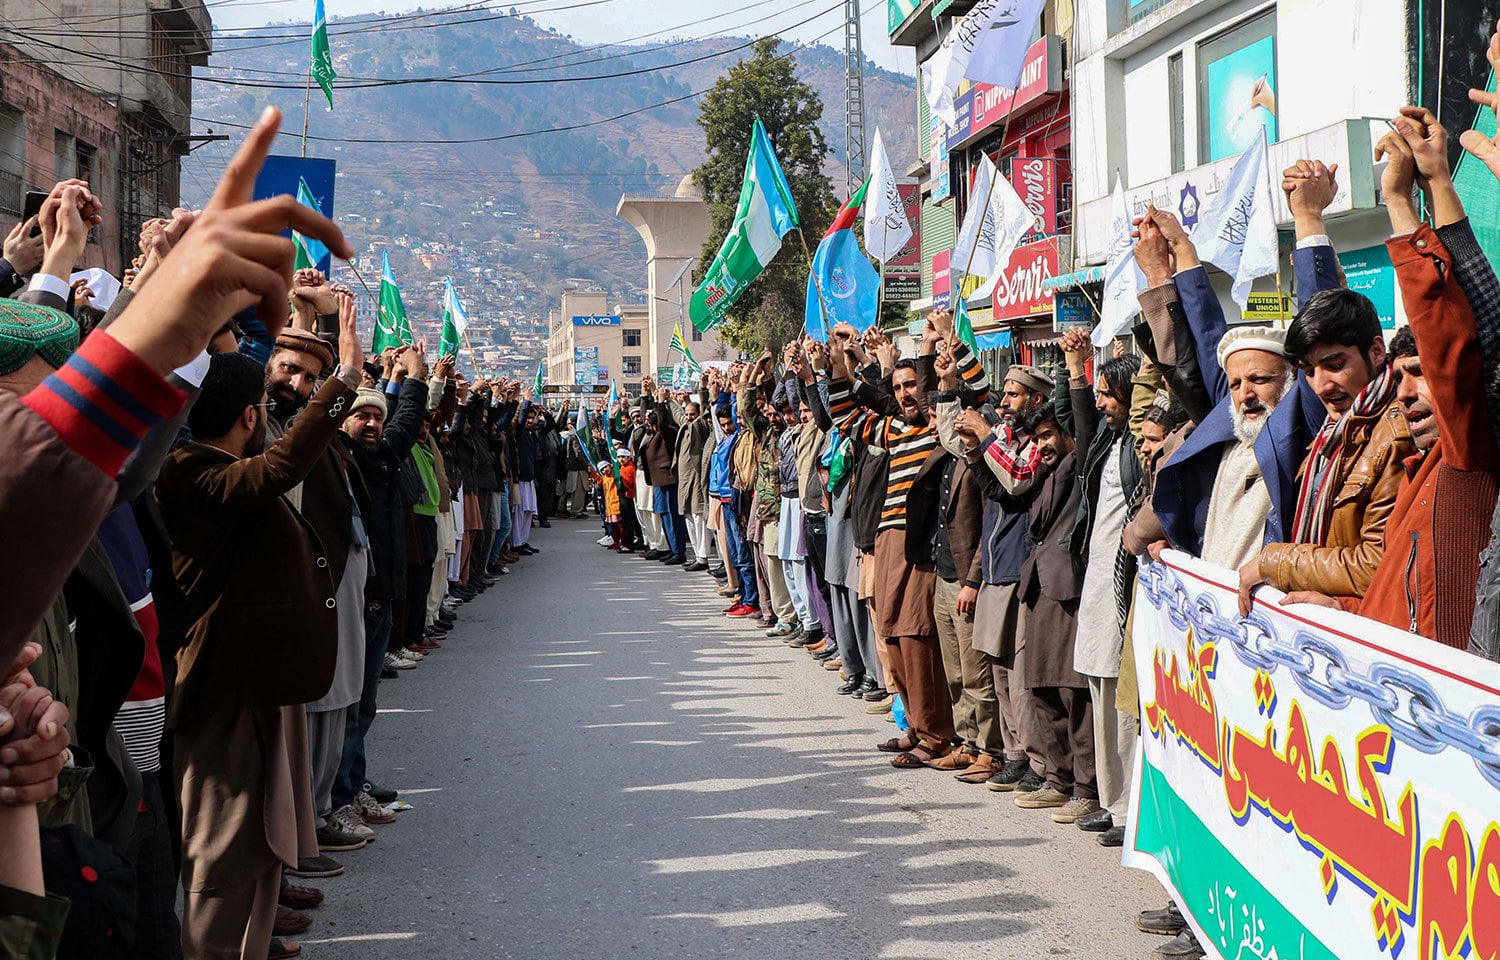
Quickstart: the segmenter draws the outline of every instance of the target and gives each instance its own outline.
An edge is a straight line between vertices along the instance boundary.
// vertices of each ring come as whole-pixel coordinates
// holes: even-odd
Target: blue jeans
[[[360,700],[346,708],[345,736],[339,771],[332,788],[332,806],[335,811],[352,802],[355,795],[362,791],[366,776],[366,736],[376,714],[376,693],[392,626],[393,604],[389,601],[367,601],[364,620],[366,637],[364,683]]]
[[[668,544],[670,553],[674,556],[685,556],[687,537],[686,523],[677,506],[677,485],[676,483],[653,488],[653,512],[659,516]]]
[[[502,483],[497,493],[499,500],[498,512],[495,518],[495,534],[489,557],[489,564],[497,563],[501,554],[507,545],[512,526],[512,519],[510,504],[509,483]]]
[[[741,593],[741,602],[747,606],[759,607],[760,603],[757,586],[753,552],[751,547],[744,539],[742,527],[732,504],[722,504],[723,523],[730,560],[735,568]]]

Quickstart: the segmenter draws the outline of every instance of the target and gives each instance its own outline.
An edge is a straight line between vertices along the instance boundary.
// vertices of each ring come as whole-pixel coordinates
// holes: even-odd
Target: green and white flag
[[[761,121],[757,117],[753,127],[751,148],[747,157],[745,173],[734,219],[718,252],[692,296],[689,316],[697,329],[705,331],[721,323],[733,305],[777,254],[784,236],[799,226],[798,214],[789,186]]]
[[[310,74],[324,92],[330,111],[333,107],[332,84],[336,77],[331,58],[323,0],[315,0],[315,9],[310,58]]]
[[[439,351],[440,357],[457,355],[467,327],[467,316],[450,278],[445,278],[444,306]]]
[[[543,389],[546,383],[544,365],[544,361],[539,361],[537,367],[534,379],[533,388],[533,400],[540,401],[543,395]]]
[[[295,250],[295,269],[314,268],[323,269],[321,265],[329,255],[329,248],[316,239],[293,231]],[[316,199],[304,179],[299,178],[297,197],[298,203],[322,214]]]
[[[401,295],[390,266],[388,251],[383,251],[383,264],[372,353],[378,354],[388,347],[400,347],[410,344],[413,339]]]

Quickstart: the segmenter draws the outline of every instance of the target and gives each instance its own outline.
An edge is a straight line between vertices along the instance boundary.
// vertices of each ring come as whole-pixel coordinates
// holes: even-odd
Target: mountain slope
[[[608,289],[612,299],[640,300],[645,277],[643,243],[613,212],[621,193],[669,195],[704,156],[693,93],[706,90],[728,66],[748,53],[748,39],[728,37],[591,50],[526,18],[517,16],[429,29],[439,18],[414,23],[398,18],[330,29],[338,82],[331,114],[314,88],[310,124],[312,137],[416,141],[368,144],[309,141],[306,154],[337,159],[336,211],[358,249],[387,244],[410,309],[435,318],[443,275],[452,274],[475,319],[502,321],[490,339],[509,343],[505,329],[544,315],[564,278],[578,278]],[[269,102],[284,109],[286,130],[301,134],[307,43],[290,40],[306,27],[273,26],[218,41],[208,76],[194,82],[195,129],[237,134]],[[835,192],[843,195],[843,52],[817,45],[796,50],[800,75],[821,94]],[[903,145],[915,125],[914,81],[866,63],[867,123]],[[188,157],[183,180],[187,202],[200,203],[228,153],[227,144]],[[485,82],[364,86],[374,80],[473,74]],[[279,144],[279,153],[296,153],[300,145],[290,137]],[[499,138],[492,143],[440,144],[433,141]],[[623,73],[601,81],[564,79]],[[581,129],[515,136],[581,124]],[[899,168],[913,149],[892,157]]]

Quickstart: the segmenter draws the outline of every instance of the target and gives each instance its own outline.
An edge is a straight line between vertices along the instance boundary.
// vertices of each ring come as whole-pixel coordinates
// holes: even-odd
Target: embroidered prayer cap
[[[80,332],[77,322],[66,313],[51,308],[4,298],[0,303],[0,375],[12,373],[24,366],[35,356],[39,356],[54,368],[61,368],[77,348],[80,340]]]

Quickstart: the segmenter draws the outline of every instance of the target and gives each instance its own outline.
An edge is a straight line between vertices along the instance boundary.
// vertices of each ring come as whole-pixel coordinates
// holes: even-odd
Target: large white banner
[[[1353,615],[1308,605],[1280,606],[1278,592],[1262,588],[1249,618],[1237,616],[1236,574],[1169,551],[1158,564],[1143,564],[1136,594],[1133,640],[1142,709],[1142,737],[1123,862],[1152,871],[1170,890],[1210,956],[1235,960],[1498,958],[1500,950],[1500,665]]]

